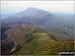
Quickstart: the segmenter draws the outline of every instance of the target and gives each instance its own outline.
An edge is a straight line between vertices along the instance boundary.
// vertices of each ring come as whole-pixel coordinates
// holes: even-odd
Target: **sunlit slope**
[[[7,31],[7,34],[9,34],[10,38],[15,40],[16,41],[18,45],[16,47],[17,49],[11,54],[16,55],[14,54],[19,55],[25,55],[30,54],[31,55],[32,54],[39,55],[43,55],[46,54],[44,55],[50,54],[54,55],[55,54],[59,54],[59,51],[74,51],[74,40],[70,40],[60,41],[60,42],[55,39],[54,38],[51,34],[47,32],[43,29],[38,27],[35,27],[30,25],[26,25],[22,24],[23,25],[19,25],[15,27],[14,27]]]
[[[24,25],[23,23],[22,25],[18,25],[18,26],[13,27],[7,31],[6,31],[6,33],[8,36],[6,39],[11,40],[10,42],[12,42],[12,38],[17,44],[16,48],[17,48],[18,52],[22,52],[20,54],[22,53],[22,54],[33,54],[34,53],[34,54],[39,54],[41,53],[44,54],[45,52],[43,52],[39,50],[44,50],[44,47],[46,49],[46,48],[50,48],[53,47],[56,44],[56,41],[52,39],[52,37],[45,30],[38,27],[35,27],[30,25]],[[8,44],[5,41],[1,43],[4,43],[6,45]],[[13,52],[16,53],[17,51]],[[24,51],[21,51],[21,50],[24,50]],[[11,47],[10,44],[9,45]],[[8,42],[8,41],[7,41]],[[8,48],[7,48],[8,49]],[[26,51],[25,50],[26,50]],[[8,52],[8,51],[7,51]],[[35,53],[34,52],[35,52]],[[18,54],[19,54],[19,53]]]
[[[52,40],[50,36],[49,37],[47,33],[35,33],[31,35],[35,37],[33,40],[29,41],[30,37],[26,39],[28,40],[25,41],[24,39],[23,42],[21,44],[22,48],[17,52],[14,54],[37,54],[35,55],[40,54],[49,54],[48,48],[52,48],[56,43],[56,41]]]
[[[26,55],[30,54],[31,56],[31,54],[36,55],[58,55],[60,51],[61,52],[66,52],[64,51],[69,52],[74,52],[74,40],[68,40],[61,42],[56,42],[49,39],[48,42],[46,38],[46,40],[39,40],[35,39],[33,40],[29,43],[26,43],[24,40],[21,44],[22,48],[18,50],[20,51],[18,51],[13,53],[15,56],[15,54],[18,55],[18,54],[22,55]]]

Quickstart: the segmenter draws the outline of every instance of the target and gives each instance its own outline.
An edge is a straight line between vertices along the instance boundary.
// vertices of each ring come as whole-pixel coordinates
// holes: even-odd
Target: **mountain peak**
[[[40,10],[40,9],[32,7],[28,8],[27,10],[31,9],[36,10]]]
[[[31,7],[25,10],[26,15],[34,15],[32,14],[36,15],[40,15],[38,14],[45,15],[49,15],[47,14],[52,15],[50,13],[41,9]]]
[[[36,9],[38,8],[31,7],[29,8],[27,9]]]
[[[40,9],[31,7],[25,10],[28,11],[32,12],[43,11]]]

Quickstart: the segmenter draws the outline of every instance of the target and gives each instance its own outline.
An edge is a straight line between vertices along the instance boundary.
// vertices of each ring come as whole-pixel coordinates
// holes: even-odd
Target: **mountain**
[[[25,23],[29,24],[40,25],[46,25],[50,23],[52,23],[50,22],[54,19],[53,18],[52,14],[49,13],[45,11],[38,9],[34,8],[30,8],[22,12],[16,14],[9,17],[8,16],[8,20],[6,19],[7,20],[2,20],[2,24],[7,24],[8,22],[8,24],[12,23],[19,24],[27,24]]]
[[[16,26],[11,28],[5,32],[5,33],[8,35],[6,39],[2,40],[1,45],[2,43],[2,49],[1,47],[2,53],[3,54],[9,55],[8,54],[16,55],[14,54],[19,55],[32,55],[30,54],[35,55],[46,55],[50,54],[51,55],[55,55],[60,54],[57,52],[65,50],[63,51],[74,51],[74,46],[73,48],[74,40],[62,41],[60,42],[55,39],[54,38],[51,34],[45,31],[44,29],[30,25],[20,24],[22,25],[18,25]]]
[[[12,55],[10,54],[14,55],[16,54],[17,55],[46,55],[50,54],[51,55],[55,55],[59,54],[60,51],[74,51],[74,16],[73,14],[59,13],[51,13],[40,9],[34,8],[28,8],[27,10],[17,13],[5,19],[1,19],[1,25],[0,23],[1,33],[1,41],[0,39],[1,47],[1,53],[2,55],[7,54],[8,56],[8,54]]]
[[[33,44],[39,44],[39,43],[44,45],[43,41],[46,41],[46,42],[50,40],[51,43],[48,43],[52,45],[51,43],[57,42],[55,40],[52,39],[52,37],[44,29],[41,29],[42,28],[35,27],[31,25],[24,25],[23,23],[22,25],[17,25],[17,26],[13,27],[8,30],[5,33],[7,35],[7,38],[6,39],[4,39],[1,41],[2,47],[1,49],[2,49],[2,54],[9,54],[13,52],[10,52],[14,47],[16,45],[16,49],[18,47],[19,49],[25,46],[21,46],[24,43],[24,44],[32,45],[32,46],[30,46],[30,47],[35,46]],[[14,43],[16,42],[17,44]],[[28,52],[27,50],[26,52]],[[31,43],[31,44],[28,43]],[[28,48],[31,49],[31,48]],[[8,27],[9,28],[9,27]],[[38,42],[37,42],[38,41]],[[29,47],[29,46],[28,47]],[[27,47],[26,47],[27,48]]]
[[[73,34],[74,28],[74,22],[73,24],[74,20],[74,15],[73,14],[61,13],[50,13],[40,9],[34,8],[28,8],[28,9],[19,13],[17,13],[7,18],[8,19],[1,20],[1,25],[4,26],[12,26],[22,24],[28,24],[41,27],[41,28],[45,28],[45,30],[53,34],[53,35],[59,37],[55,39],[62,41],[61,40],[73,39],[74,37],[74,32]],[[63,36],[64,34],[64,38]]]

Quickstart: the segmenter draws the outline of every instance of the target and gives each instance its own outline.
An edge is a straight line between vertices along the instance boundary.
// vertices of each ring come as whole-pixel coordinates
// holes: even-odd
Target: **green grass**
[[[20,47],[18,50],[18,51],[13,52],[12,55],[54,55],[59,54],[59,51],[74,51],[74,42],[73,41],[75,40],[69,40],[61,41],[57,41],[52,37],[58,38],[56,39],[60,38],[58,39],[61,40],[61,37],[64,37],[65,40],[65,38],[64,35],[60,35],[59,37],[59,34],[53,35],[54,34],[56,34],[54,32],[49,33],[44,30],[44,29],[37,27],[25,25],[21,25],[20,27],[14,27],[7,32],[11,37],[11,33],[14,37],[11,38],[14,38],[17,43]],[[54,33],[52,34],[50,33]]]
[[[59,54],[59,51],[74,51],[74,46],[73,48],[74,44],[72,43],[69,42],[71,41],[61,41],[63,42],[56,41],[52,39],[51,38],[47,33],[41,33],[37,32],[30,35],[35,37],[31,42],[27,43],[26,42],[27,38],[25,41],[24,39],[22,43],[21,44],[22,48],[17,52],[13,54],[15,55],[15,54],[19,55],[17,54],[24,55],[54,55]]]

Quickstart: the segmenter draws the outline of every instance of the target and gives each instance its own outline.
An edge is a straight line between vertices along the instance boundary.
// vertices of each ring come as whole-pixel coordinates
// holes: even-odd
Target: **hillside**
[[[54,20],[52,19],[54,19],[52,14],[43,10],[35,8],[28,8],[28,9],[19,13],[17,13],[13,15],[12,15],[9,17],[1,21],[2,25],[6,24],[6,25],[11,23],[12,24],[30,24],[42,26],[47,24],[52,22],[49,22]],[[8,20],[7,21],[7,19],[8,19]],[[41,25],[41,23],[42,23],[42,24]]]
[[[41,42],[38,41],[36,45],[35,41],[32,42],[28,44],[27,45],[24,41],[22,44],[22,48],[18,51],[13,52],[15,53],[11,53],[14,55],[19,55],[17,54],[24,55],[32,55],[30,54],[35,55],[59,55],[59,52],[74,52],[74,40],[72,40],[61,42],[56,42],[56,43],[52,41],[48,40],[50,41],[46,41],[46,39],[44,43],[44,41],[39,41]],[[73,41],[71,44],[70,41]]]
[[[28,9],[19,13],[15,13],[17,14],[12,15],[9,17],[5,19],[1,20],[1,25],[5,27],[6,26],[10,26],[8,27],[21,24],[27,24],[42,27],[40,28],[45,28],[45,30],[51,33],[55,36],[57,35],[58,38],[55,38],[60,41],[73,39],[74,37],[74,32],[73,34],[74,28],[74,16],[75,15],[71,14],[66,13],[68,14],[64,13],[58,13],[54,14],[56,13],[52,13],[36,8],[28,8]]]
[[[74,51],[74,15],[72,14],[58,13],[54,14],[56,13],[51,13],[40,9],[34,8],[28,8],[27,10],[17,13],[5,19],[1,19],[1,25],[0,23],[1,33],[1,41],[0,39],[1,45],[1,54],[10,54],[15,55],[15,54],[19,55],[17,54],[22,55],[20,54],[29,55],[33,54],[36,55],[44,55],[48,54],[46,55],[53,54],[51,55],[58,54],[59,54],[60,51]]]
[[[33,54],[38,55],[42,55],[40,54],[44,55],[49,54],[55,55],[53,54],[60,54],[57,52],[62,51],[73,51],[74,49],[73,45],[74,47],[74,43],[72,40],[71,43],[68,39],[68,41],[65,41],[61,42],[63,41],[60,42],[55,39],[54,38],[54,37],[43,29],[41,28],[30,25],[25,24],[27,25],[22,24],[20,25],[18,25],[11,28],[5,32],[8,36],[6,39],[2,40],[2,50],[4,50],[2,54],[12,54],[12,55],[16,54],[19,55],[17,54],[22,55]],[[12,52],[10,52],[14,47],[15,46],[16,46],[14,51]]]
[[[2,41],[1,43],[2,43],[2,50],[3,52],[7,52],[5,51],[6,49],[9,49],[3,46],[7,46],[8,45],[10,47],[10,49],[13,49],[11,47],[14,46],[14,41],[18,44],[20,44],[24,40],[25,41],[26,40],[26,43],[31,42],[34,39],[38,38],[39,35],[39,38],[43,39],[43,38],[41,38],[41,36],[44,37],[46,39],[46,37],[48,34],[42,29],[41,28],[35,27],[34,26],[24,25],[22,24],[22,25],[18,25],[18,26],[13,27],[5,32],[5,34],[7,34],[9,36],[4,39],[4,40],[1,40]],[[49,38],[49,36],[47,38]],[[14,39],[14,41],[12,39]],[[11,43],[10,45],[9,43]],[[37,36],[37,37],[36,36]],[[27,39],[27,40],[26,40]],[[40,39],[39,39],[40,40]],[[13,44],[13,45],[12,45]],[[11,45],[12,45],[12,46]],[[4,47],[4,48],[3,47]],[[4,50],[4,51],[3,50]],[[7,51],[8,51],[8,50]],[[3,53],[2,53],[3,54]]]

